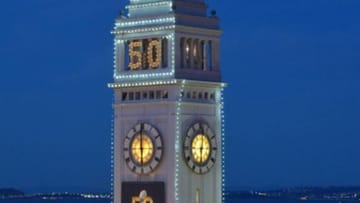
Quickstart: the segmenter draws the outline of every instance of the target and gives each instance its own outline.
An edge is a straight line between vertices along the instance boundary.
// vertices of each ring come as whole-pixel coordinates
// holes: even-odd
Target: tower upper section
[[[130,0],[130,3],[126,6],[127,14],[122,13],[117,17],[113,33],[115,36],[115,56],[114,79],[115,84],[176,79],[183,79],[218,82],[221,82],[220,63],[220,38],[221,32],[219,28],[219,20],[214,12],[208,13],[207,6],[203,0]]]
[[[137,18],[143,18],[154,17],[164,15],[166,16],[170,14],[176,15],[178,25],[182,25],[202,27],[214,29],[218,29],[218,20],[213,18],[207,18],[207,7],[203,0],[131,0],[129,5],[127,6],[129,19],[130,18],[134,20]]]

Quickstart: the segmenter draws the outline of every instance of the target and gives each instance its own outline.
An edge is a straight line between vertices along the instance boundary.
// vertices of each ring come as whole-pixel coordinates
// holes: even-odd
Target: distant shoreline
[[[344,201],[349,200],[356,201],[360,201],[360,186],[334,187],[303,187],[287,188],[275,190],[259,190],[237,191],[230,191],[226,193],[226,196],[231,198],[252,199],[271,199],[302,200],[329,200]]]
[[[0,187],[0,199],[47,199],[51,200],[64,199],[110,199],[112,195],[108,194],[98,193],[66,193],[68,192],[62,193],[56,193],[54,192],[49,194],[45,193],[43,193],[27,194],[20,190],[12,188],[5,188],[1,189]]]
[[[253,199],[268,199],[305,200],[318,200],[355,201],[360,201],[360,186],[349,186],[347,187],[304,187],[286,188],[275,190],[249,190],[229,191],[225,193],[226,198]],[[98,193],[52,193],[48,194],[44,193],[26,194],[20,190],[12,188],[0,188],[0,199],[47,199],[51,200],[64,199],[110,199],[112,198],[110,194]]]

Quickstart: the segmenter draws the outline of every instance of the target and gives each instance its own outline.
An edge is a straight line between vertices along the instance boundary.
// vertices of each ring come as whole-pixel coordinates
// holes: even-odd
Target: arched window
[[[191,43],[192,39],[191,38],[186,40],[185,51],[185,55],[186,67],[189,68],[190,68],[191,64]]]
[[[161,55],[162,67],[164,68],[168,66],[168,40],[165,38],[163,38],[161,42],[161,49],[162,51]]]
[[[192,93],[192,99],[196,99],[196,92],[194,90]]]
[[[207,43],[206,50],[206,57],[207,61],[206,59],[207,70],[211,71],[212,69],[212,64],[213,66],[212,61],[212,41],[208,41]]]
[[[129,43],[131,42],[125,42],[124,45],[125,45],[124,52],[125,52],[124,55],[124,69],[122,70],[128,70],[131,68],[127,66],[129,64],[130,60],[129,51],[128,52],[129,48]]]
[[[183,36],[180,41],[180,61],[181,59],[180,64],[181,68],[184,68],[185,66],[185,52],[186,40]]]
[[[193,45],[192,49],[194,68],[198,68],[199,62],[200,61],[199,56],[199,41],[200,40],[196,39],[193,41]]]
[[[206,70],[206,57],[205,46],[205,42],[202,40],[200,44],[200,48],[201,62],[201,68],[202,70]]]
[[[187,98],[190,99],[191,97],[191,92],[189,92],[191,91],[187,92]]]

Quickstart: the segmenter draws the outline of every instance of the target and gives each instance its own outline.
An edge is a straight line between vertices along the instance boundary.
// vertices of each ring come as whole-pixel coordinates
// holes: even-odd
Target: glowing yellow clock
[[[154,153],[153,143],[151,139],[147,134],[143,133],[138,133],[133,139],[131,146],[131,154],[133,157],[133,158],[137,163],[142,165],[148,163],[151,159]]]
[[[191,150],[193,157],[194,161],[200,164],[201,164],[207,161],[209,157],[210,153],[210,143],[208,137],[202,134],[198,134],[193,138],[191,146]]]
[[[124,151],[124,158],[127,165],[130,170],[135,173],[140,174],[148,174],[155,170],[161,161],[163,149],[162,143],[162,139],[157,129],[151,125],[146,123],[139,123],[132,128],[125,138],[123,147]]]
[[[216,137],[209,126],[205,123],[199,122],[192,125],[191,126],[186,133],[184,140],[183,148],[185,161],[191,170],[192,169],[195,173],[201,174],[206,173],[213,167],[214,163],[215,165],[217,148]]]

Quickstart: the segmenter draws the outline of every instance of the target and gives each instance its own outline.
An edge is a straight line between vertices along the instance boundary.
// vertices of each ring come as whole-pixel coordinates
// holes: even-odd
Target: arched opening
[[[161,42],[161,52],[162,50],[161,56],[162,68],[164,68],[168,66],[168,39],[164,38],[163,38]]]
[[[186,67],[189,68],[190,68],[191,64],[191,43],[192,39],[190,38],[186,40],[185,51],[185,55]]]
[[[186,40],[183,36],[180,41],[180,67],[183,68],[185,67],[185,52]]]
[[[200,48],[201,62],[201,68],[202,70],[206,70],[206,56],[205,41],[202,40],[200,44]]]
[[[212,65],[213,67],[212,60],[212,41],[208,41],[206,47],[206,62],[207,68],[205,68],[209,71],[212,71]]]
[[[200,40],[196,39],[193,41],[193,45],[192,49],[194,68],[198,68],[199,66],[200,61],[199,54],[199,41]]]

